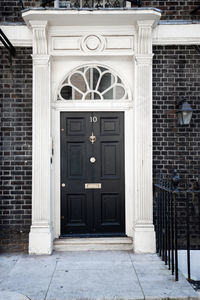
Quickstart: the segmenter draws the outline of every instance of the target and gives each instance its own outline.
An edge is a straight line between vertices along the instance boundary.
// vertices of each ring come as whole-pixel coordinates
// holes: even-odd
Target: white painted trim
[[[78,23],[80,27],[81,26],[102,26],[103,23],[105,27],[106,26],[118,26],[135,25],[138,20],[151,20],[154,22],[154,26],[156,26],[161,16],[160,10],[151,8],[149,9],[134,9],[120,10],[118,9],[108,10],[62,10],[48,9],[44,11],[44,9],[31,9],[23,12],[22,16],[27,26],[31,26],[30,21],[37,21],[46,20],[50,26],[77,26]]]
[[[200,24],[183,24],[179,25],[175,24],[159,24],[153,31],[153,45],[181,45],[200,44]],[[13,26],[9,25],[1,25],[0,27],[15,47],[32,47],[32,34],[31,30],[29,30],[27,26],[23,25],[18,26],[18,25]],[[59,28],[60,33],[65,34],[71,32],[71,35],[76,34],[73,26],[73,33],[69,27],[65,27]],[[124,31],[121,29],[120,31],[116,28],[111,27],[109,30],[110,34],[116,34],[116,32],[123,35]],[[49,31],[51,35],[58,33],[58,27],[50,27]],[[86,30],[82,27],[78,29],[78,25],[77,29],[79,33],[84,34]],[[129,31],[125,30],[126,34],[130,34],[134,32],[132,28],[130,28]],[[98,27],[99,33],[103,30]],[[95,28],[91,29],[91,33],[93,33]],[[104,29],[104,30],[106,34],[106,29]],[[0,46],[2,46],[1,42]],[[124,53],[121,54],[124,55]]]
[[[30,29],[28,29],[28,27],[24,25],[17,25],[13,26],[9,25],[1,25],[0,27],[4,33],[8,38],[13,45],[13,46],[18,47],[32,47],[32,33]],[[0,46],[3,46],[1,42],[0,41]]]
[[[154,29],[153,34],[153,44],[156,45],[177,45],[184,44],[182,45],[196,44],[200,44],[200,24],[183,24],[179,25],[169,24],[171,25],[165,24],[161,24],[163,25],[159,25]]]
[[[125,217],[126,233],[128,237],[133,237],[133,229],[134,193],[134,161],[133,163],[134,155],[134,123],[133,102],[126,103],[122,101],[115,106],[116,102],[111,105],[107,102],[103,101],[102,103],[95,104],[95,102],[91,102],[87,101],[82,106],[81,103],[77,105],[72,103],[63,105],[61,106],[54,103],[52,106],[52,134],[54,146],[54,154],[52,168],[54,171],[52,174],[53,182],[52,187],[52,191],[54,194],[53,205],[55,213],[53,217],[54,238],[58,238],[60,235],[60,223],[61,217],[60,213],[61,209],[60,204],[61,204],[60,191],[60,112],[70,112],[77,111],[75,112],[102,111],[124,111],[124,133],[125,167]]]

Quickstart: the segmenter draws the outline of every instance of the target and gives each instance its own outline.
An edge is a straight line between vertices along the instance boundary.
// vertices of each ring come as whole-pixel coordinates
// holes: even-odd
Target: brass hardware
[[[91,157],[90,160],[91,163],[95,163],[96,162],[96,158],[95,157]]]
[[[85,189],[101,189],[101,183],[85,183]]]
[[[64,216],[60,217],[63,219],[64,219]]]
[[[61,183],[63,184],[60,186],[65,187],[66,186],[65,183]]]
[[[64,128],[61,128],[62,133],[64,130]]]
[[[90,142],[93,144],[94,144],[96,140],[96,135],[95,137],[92,131],[92,134],[89,138]]]

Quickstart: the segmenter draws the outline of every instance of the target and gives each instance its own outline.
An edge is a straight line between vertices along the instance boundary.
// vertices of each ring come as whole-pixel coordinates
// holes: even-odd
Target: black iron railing
[[[200,186],[197,180],[193,185],[193,189],[187,189],[179,188],[179,184],[180,180],[176,170],[175,169],[174,175],[171,179],[167,178],[160,177],[158,184],[155,184],[155,204],[157,208],[156,211],[156,242],[157,252],[161,257],[167,266],[168,265],[173,275],[175,275],[175,279],[177,282],[179,277],[178,258],[178,245],[179,233],[178,228],[181,226],[182,232],[186,232],[185,237],[184,237],[187,251],[187,275],[189,282],[191,279],[190,252],[191,248],[190,243],[191,224],[190,219],[191,205],[195,205],[192,199],[197,198],[196,205],[199,206],[200,201]],[[185,202],[184,211],[182,211],[182,215],[178,217],[179,211],[178,204],[180,199]],[[183,223],[183,217],[186,220]],[[199,209],[197,206],[196,208],[198,211]]]

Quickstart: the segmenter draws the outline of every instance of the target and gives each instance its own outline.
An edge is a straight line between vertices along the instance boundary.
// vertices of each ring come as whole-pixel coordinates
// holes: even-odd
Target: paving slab
[[[140,283],[142,289],[146,299],[161,299],[165,298],[182,299],[190,299],[195,298],[198,296],[192,287],[179,271],[179,281],[175,282],[174,278],[171,274],[171,272],[161,259],[156,255],[149,255],[149,254],[141,256],[139,255],[130,255],[132,261]]]
[[[53,255],[54,256],[34,256],[24,255],[19,258],[14,266],[5,279],[6,280],[1,280],[0,285],[0,290],[4,292],[7,291],[20,293],[28,297],[32,300],[36,300],[45,299],[46,294],[49,286],[52,275],[56,266],[57,256]]]
[[[143,299],[143,295],[140,287],[135,273],[133,269],[125,267],[126,268],[112,268],[104,270],[81,270],[69,270],[68,272],[60,271],[55,273],[49,290],[47,295],[47,299],[56,299],[60,300],[67,299]]]
[[[106,300],[116,299],[127,300],[140,300],[189,299],[199,299],[199,296],[192,287],[180,273],[180,280],[176,282],[167,267],[156,254],[136,254],[126,251],[85,251],[81,252],[55,252],[49,256],[31,256],[23,254],[13,255],[0,254],[0,300],[23,300],[27,299],[36,300]]]
[[[0,300],[27,300],[31,299],[27,297],[26,296],[19,293],[13,292],[0,292]]]

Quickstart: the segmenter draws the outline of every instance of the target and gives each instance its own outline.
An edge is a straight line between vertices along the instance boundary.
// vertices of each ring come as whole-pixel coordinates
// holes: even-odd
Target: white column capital
[[[48,22],[46,21],[40,21],[34,20],[36,21],[29,21],[29,23],[31,27],[33,35],[33,54],[36,55],[44,55],[48,54],[47,37],[47,30]]]
[[[147,55],[152,54],[152,28],[153,22],[152,20],[148,20],[146,21],[138,21],[137,23],[138,27],[137,36],[137,55]]]
[[[135,58],[137,65],[146,65],[151,67],[152,65],[153,54],[137,54],[135,57]]]
[[[39,55],[33,54],[32,57],[33,61],[33,65],[35,66],[39,65],[43,66],[41,65],[48,65],[51,61],[52,56],[51,58],[51,56],[47,54],[45,55]]]
[[[140,28],[152,28],[154,26],[155,22],[155,20],[138,20],[137,23],[138,30]]]

